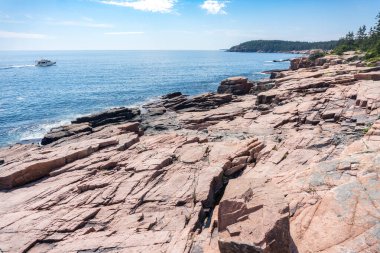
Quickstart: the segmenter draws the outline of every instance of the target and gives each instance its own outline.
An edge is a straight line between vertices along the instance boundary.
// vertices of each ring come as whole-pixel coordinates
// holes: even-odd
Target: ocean
[[[119,106],[137,106],[171,92],[178,91],[188,95],[194,95],[206,92],[215,92],[221,80],[231,76],[243,75],[255,81],[269,76],[259,73],[265,70],[288,68],[290,62],[271,62],[275,60],[293,58],[298,55],[271,53],[235,53],[220,51],[0,51],[0,147],[19,142],[38,141],[49,129],[69,122],[79,116]],[[34,67],[34,61],[43,58],[58,62],[56,66],[46,67]]]

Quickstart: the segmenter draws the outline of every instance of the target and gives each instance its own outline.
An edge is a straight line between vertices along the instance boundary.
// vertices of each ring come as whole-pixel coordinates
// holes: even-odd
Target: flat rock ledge
[[[252,82],[242,77],[228,79],[222,82],[221,94],[210,93],[192,97],[186,96],[178,92],[169,94],[139,109],[120,108],[80,118],[47,134],[42,146],[34,144],[19,144],[0,149],[0,252],[101,252],[246,253],[257,252],[294,253],[324,252],[328,253],[359,252],[380,252],[380,185],[379,181],[380,159],[380,86],[378,67],[366,67],[360,63],[360,56],[350,54],[322,59],[310,66],[302,60],[294,60],[294,70],[275,71],[271,79]]]
[[[120,123],[134,119],[140,115],[140,110],[136,108],[128,108],[122,107],[112,109],[102,112],[81,117],[71,122],[73,124],[58,127],[53,129],[42,138],[41,143],[42,145],[46,145],[56,141],[62,138],[67,137],[81,133],[88,133],[92,132],[93,128],[110,124]]]

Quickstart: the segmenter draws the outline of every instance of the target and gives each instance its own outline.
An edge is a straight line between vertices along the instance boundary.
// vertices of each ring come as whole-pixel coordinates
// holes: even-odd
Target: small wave
[[[30,64],[28,65],[14,65],[6,67],[0,67],[0,70],[3,70],[17,68],[22,68],[35,67],[35,65],[30,65]]]
[[[273,63],[275,61],[271,60],[269,61],[263,61],[266,63]]]
[[[21,133],[20,140],[21,141],[26,141],[31,140],[42,139],[46,133],[47,133],[53,128],[68,124],[70,123],[70,120],[63,120],[61,121],[60,121],[49,123],[42,124],[30,127]]]
[[[268,75],[268,74],[261,72],[256,72],[252,74],[256,75]]]
[[[134,103],[127,107],[137,107],[141,109],[143,105],[144,106],[146,104],[152,103],[157,101],[160,100],[161,96],[166,95],[164,94],[160,96],[155,96],[149,97],[139,102]]]

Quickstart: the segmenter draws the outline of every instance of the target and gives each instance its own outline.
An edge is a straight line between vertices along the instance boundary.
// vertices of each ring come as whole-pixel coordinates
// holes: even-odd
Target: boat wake
[[[35,67],[35,65],[28,64],[30,65],[14,65],[6,67],[0,67],[0,70],[3,70],[17,68],[22,68]]]

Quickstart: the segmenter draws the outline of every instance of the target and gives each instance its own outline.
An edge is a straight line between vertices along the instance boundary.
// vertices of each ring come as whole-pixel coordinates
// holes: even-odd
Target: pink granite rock
[[[0,149],[0,252],[184,252],[188,253],[275,252],[332,252],[380,252],[379,176],[380,132],[380,85],[375,77],[379,69],[344,63],[356,59],[354,53],[341,56],[327,56],[309,68],[305,67],[295,70],[281,71],[281,77],[268,81],[261,81],[258,85],[270,85],[257,95],[206,94],[189,98],[177,92],[145,106],[146,110],[138,119],[139,123],[130,121],[124,114],[132,111],[126,109],[111,111],[110,115],[98,114],[80,120],[88,122],[61,128],[71,132],[46,145],[20,144]],[[247,79],[230,79],[228,84],[249,82]],[[297,68],[306,62],[297,59]]]

